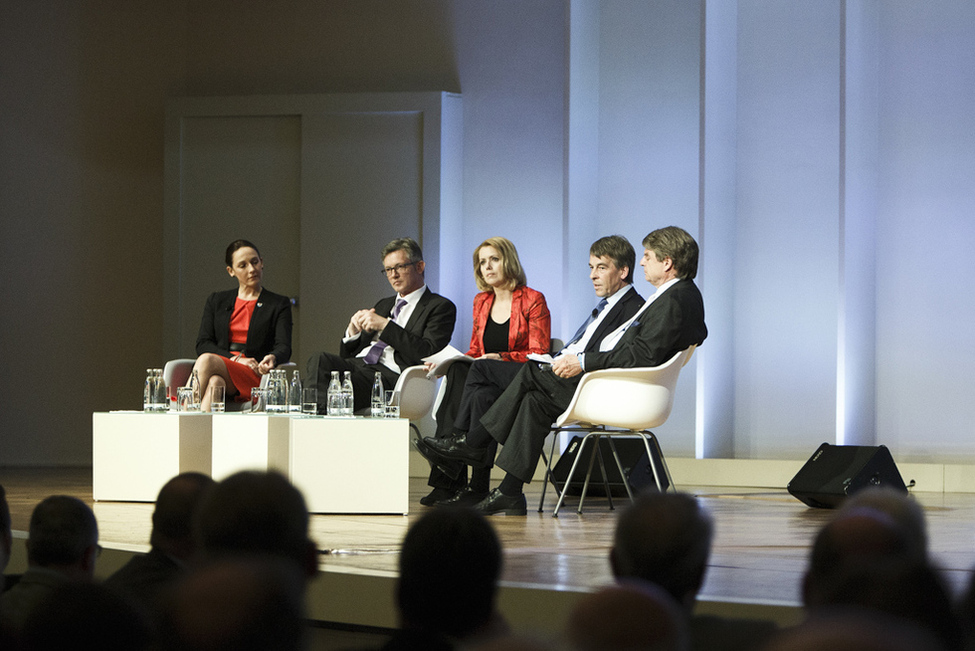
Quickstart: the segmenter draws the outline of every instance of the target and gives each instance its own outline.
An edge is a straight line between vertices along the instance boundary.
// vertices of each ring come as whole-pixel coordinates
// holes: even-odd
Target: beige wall
[[[0,377],[0,465],[90,465],[91,411],[139,408],[145,367],[162,365],[163,115],[167,96],[445,90],[465,93],[465,210],[474,220],[456,264],[469,274],[469,251],[484,235],[485,220],[501,212],[489,229],[523,229],[524,210],[541,221],[543,229],[557,233],[562,219],[563,2],[408,0],[397,3],[345,0],[295,2],[75,1],[5,0],[0,6],[0,252],[0,346],[5,364]],[[457,324],[463,346],[469,333],[469,295],[455,297],[465,324]],[[536,269],[557,267],[541,257]],[[549,293],[561,289],[555,274]]]

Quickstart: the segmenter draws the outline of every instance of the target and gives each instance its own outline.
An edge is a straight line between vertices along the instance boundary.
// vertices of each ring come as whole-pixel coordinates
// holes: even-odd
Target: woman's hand
[[[255,359],[246,357],[242,355],[237,357],[232,360],[249,368],[257,374],[260,374],[258,362]]]
[[[486,353],[481,356],[476,359],[500,360],[503,358],[497,353]]]
[[[263,375],[268,373],[271,369],[275,368],[276,364],[276,358],[274,354],[269,354],[257,365],[257,369],[258,374]]]

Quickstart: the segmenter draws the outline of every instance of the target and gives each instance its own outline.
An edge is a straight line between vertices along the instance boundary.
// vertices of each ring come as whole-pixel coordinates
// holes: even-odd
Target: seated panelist
[[[425,264],[420,247],[412,238],[399,238],[388,243],[381,251],[382,272],[395,291],[395,295],[381,299],[372,308],[359,310],[352,315],[338,355],[325,352],[312,356],[308,362],[309,379],[318,389],[319,413],[325,413],[327,402],[327,390],[332,371],[351,372],[354,391],[354,409],[358,411],[369,405],[375,373],[379,371],[385,389],[393,389],[402,370],[411,366],[422,364],[422,359],[443,349],[449,343],[456,320],[456,308],[450,300],[429,290],[424,281]]]
[[[602,340],[633,316],[645,301],[631,285],[636,253],[624,236],[612,235],[597,239],[590,247],[589,274],[596,295],[600,300],[555,359],[575,354],[598,350]],[[459,436],[477,427],[481,418],[514,380],[524,364],[510,361],[482,360],[472,365],[465,381],[461,405],[454,419],[445,418],[438,412],[438,440]],[[472,466],[471,480],[468,485],[466,466],[461,461],[441,462],[431,472],[429,484],[434,490],[421,499],[421,504],[471,506],[488,496],[490,466]],[[493,461],[495,445],[487,456]]]
[[[474,251],[473,260],[475,282],[480,292],[475,296],[473,304],[473,323],[470,346],[466,354],[475,359],[475,366],[486,360],[506,361],[517,368],[527,360],[527,354],[546,354],[550,347],[550,314],[544,295],[526,285],[526,276],[513,243],[504,237],[492,237],[481,243]],[[445,393],[437,413],[437,437],[448,436],[456,429],[467,430],[471,423],[476,423],[489,405],[486,395],[476,397],[464,387],[472,364],[457,362],[447,369]],[[435,489],[420,501],[426,506],[452,497],[467,485],[466,466],[462,475],[454,479],[445,476],[434,465],[429,482]],[[485,494],[489,481],[490,468],[475,468],[471,484],[483,484]]]
[[[291,355],[292,324],[291,303],[287,297],[273,293],[262,287],[263,260],[256,246],[246,240],[239,239],[231,243],[226,250],[227,273],[238,281],[238,288],[211,294],[206,303],[196,346],[198,357],[194,366],[199,378],[202,394],[201,411],[210,411],[211,387],[224,385],[226,400],[236,397],[243,401],[250,400],[250,390],[259,385],[262,376],[279,364],[288,362]]]

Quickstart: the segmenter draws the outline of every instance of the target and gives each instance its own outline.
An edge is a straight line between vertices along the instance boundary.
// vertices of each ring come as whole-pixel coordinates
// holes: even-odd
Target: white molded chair
[[[394,389],[394,395],[399,395],[400,417],[409,419],[411,428],[420,436],[419,430],[414,422],[422,419],[429,414],[438,395],[437,378],[428,378],[426,369],[422,364],[406,368],[401,372]]]
[[[560,432],[586,432],[559,496],[553,516],[557,517],[568,488],[572,481],[583,452],[591,439],[593,445],[578,508],[581,515],[595,458],[599,458],[605,485],[606,473],[599,444],[600,438],[607,438],[621,477],[626,477],[613,439],[623,437],[640,437],[643,441],[658,489],[662,491],[669,489],[676,490],[656,437],[649,429],[663,424],[669,416],[673,406],[675,388],[681,369],[692,356],[695,346],[675,354],[669,361],[656,367],[604,369],[587,373],[582,378],[566,411],[558,417],[552,429],[556,434],[548,460],[545,483],[538,509],[541,513],[548,482],[552,476],[552,461]],[[629,482],[623,481],[631,501],[633,497]],[[606,484],[606,493],[613,509],[609,488]]]
[[[167,389],[170,393],[169,398],[171,403],[175,402],[177,387],[185,386],[189,380],[196,358],[182,358],[168,361],[165,365],[163,371],[163,378]],[[252,401],[238,402],[229,399],[226,403],[226,411],[251,411]],[[276,368],[287,371],[287,376],[289,384],[293,373],[299,369],[294,362],[288,362],[283,364],[279,364]],[[266,388],[269,376],[265,375],[261,377],[260,388]]]

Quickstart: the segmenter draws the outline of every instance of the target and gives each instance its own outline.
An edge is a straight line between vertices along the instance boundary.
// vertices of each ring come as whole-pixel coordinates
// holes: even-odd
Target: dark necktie
[[[376,364],[379,360],[388,344],[381,341],[376,341],[362,360],[367,364]],[[396,303],[391,313],[390,318],[394,321],[403,308],[408,302],[404,299],[400,298]]]
[[[604,297],[593,310],[589,317],[581,326],[567,345],[574,343],[581,339],[589,325],[593,322],[607,305],[609,301]]]

